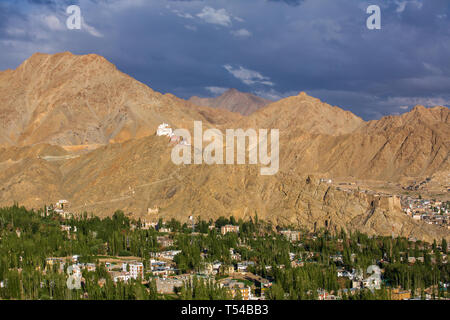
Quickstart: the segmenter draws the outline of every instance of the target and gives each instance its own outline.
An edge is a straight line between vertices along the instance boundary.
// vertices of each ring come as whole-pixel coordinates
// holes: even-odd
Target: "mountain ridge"
[[[105,59],[95,55],[80,56],[65,53],[56,55],[37,54],[12,71],[0,74],[0,205],[10,205],[15,201],[35,209],[62,199],[70,200],[73,212],[94,212],[99,215],[106,215],[120,209],[146,219],[178,217],[183,219],[191,215],[199,215],[205,218],[234,215],[245,219],[255,214],[277,223],[297,223],[308,228],[329,225],[376,234],[390,235],[393,227],[399,235],[430,239],[449,235],[449,231],[415,222],[398,209],[378,205],[373,215],[368,216],[374,197],[357,192],[348,193],[318,181],[323,177],[330,178],[348,177],[365,180],[370,179],[400,183],[405,179],[439,178],[443,185],[449,182],[450,116],[447,107],[426,108],[419,106],[404,114],[367,122],[352,113],[309,96],[305,92],[269,104],[247,116],[218,108],[199,106],[170,94],[161,94],[121,72]],[[280,130],[280,170],[275,176],[259,176],[259,165],[174,165],[171,160],[172,145],[167,138],[154,135],[158,125],[165,121],[174,128],[192,129],[194,120],[202,120],[204,128],[259,128]],[[159,216],[149,215],[147,210],[156,206],[161,209]]]
[[[218,97],[210,98],[202,98],[195,96],[191,97],[188,101],[196,105],[201,106],[223,109],[233,112],[239,113],[245,116],[249,115],[261,108],[273,102],[273,101],[259,97],[250,93],[246,93],[238,91],[237,89],[231,88],[226,91]]]
[[[118,70],[115,66],[102,57],[94,54],[77,56],[66,52],[53,55],[35,54],[25,61],[14,71],[0,75],[0,96],[4,97],[0,109],[0,138],[0,145],[28,145],[38,143],[48,143],[61,145],[106,144],[112,142],[120,142],[133,138],[147,136],[156,132],[153,128],[162,122],[174,119],[173,125],[186,126],[195,119],[205,120],[194,108],[189,108],[183,100],[169,94],[163,95]]]

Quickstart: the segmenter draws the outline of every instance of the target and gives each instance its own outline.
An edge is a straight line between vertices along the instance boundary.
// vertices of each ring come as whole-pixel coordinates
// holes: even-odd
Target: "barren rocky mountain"
[[[160,217],[169,218],[173,217],[184,220],[190,215],[200,216],[205,219],[233,215],[244,218],[253,217],[256,213],[260,217],[277,223],[301,225],[308,229],[321,228],[360,230],[372,234],[399,235],[430,239],[434,237],[450,236],[449,232],[437,227],[416,222],[405,216],[398,206],[376,201],[376,197],[362,193],[341,191],[325,183],[320,183],[318,176],[283,172],[270,176],[260,176],[258,167],[248,165],[232,166],[189,165],[177,166],[170,161],[170,147],[165,139],[158,137],[149,137],[135,141],[131,141],[121,145],[94,151],[91,155],[71,160],[61,167],[66,195],[70,195],[80,206],[78,210],[96,209],[105,213],[110,212],[119,206],[126,212],[132,212],[145,219],[150,220]],[[159,208],[159,214],[148,214],[147,208]],[[102,165],[97,162],[96,157],[102,157]],[[73,180],[83,184],[74,184]]]
[[[280,128],[280,164],[283,169],[295,172],[324,174],[330,177],[353,177],[363,179],[375,179],[397,181],[402,177],[419,177],[432,176],[437,173],[450,172],[450,109],[445,107],[426,108],[422,106],[416,106],[412,111],[399,116],[388,116],[376,121],[366,122],[350,112],[329,105],[301,92],[298,96],[290,97],[271,104],[238,122],[238,127],[259,128]]]
[[[308,229],[321,228],[359,230],[372,234],[413,236],[423,240],[450,236],[447,229],[415,221],[405,215],[395,203],[363,192],[341,190],[326,183],[320,182],[320,178],[349,177],[397,182],[407,178],[437,177],[448,185],[450,136],[449,108],[444,107],[426,108],[419,106],[401,116],[389,116],[376,121],[366,122],[352,113],[325,103],[304,93],[272,103],[247,116],[216,108],[198,106],[169,94],[162,95],[117,70],[113,65],[97,55],[77,56],[66,53],[54,55],[35,55],[15,70],[0,73],[0,137],[3,147],[0,151],[0,205],[9,205],[16,201],[26,206],[38,208],[61,199],[70,201],[72,213],[86,211],[108,216],[118,209],[148,220],[154,220],[160,217],[186,219],[190,215],[212,218],[223,216],[249,217],[254,215],[283,224],[298,224]],[[276,128],[280,130],[280,171],[274,176],[261,176],[258,165],[174,165],[170,157],[173,146],[167,138],[154,135],[159,123],[166,122],[173,127],[191,128],[194,120],[203,120],[203,127],[233,128]],[[148,214],[148,209],[157,207],[160,212]]]
[[[170,94],[163,95],[117,70],[115,66],[102,57],[94,54],[79,56],[67,52],[53,55],[41,54],[37,53],[23,63],[15,70],[10,70],[0,73],[0,146],[15,145],[25,146],[40,143],[47,143],[59,145],[81,145],[104,144],[112,142],[120,142],[153,134],[158,123],[171,121],[172,125],[186,126],[194,120],[203,118],[183,101]]]
[[[186,220],[191,214],[206,219],[232,215],[244,218],[257,216],[282,225],[293,224],[311,230],[320,228],[358,230],[371,234],[413,236],[420,239],[430,240],[434,238],[449,237],[450,233],[445,229],[415,221],[405,215],[394,202],[391,206],[388,200],[364,193],[343,191],[320,181],[318,176],[284,172],[271,176],[260,176],[258,167],[249,165],[231,166],[188,165],[176,166],[170,160],[171,146],[164,137],[152,136],[102,147],[72,159],[55,161],[27,158],[10,165],[0,176],[2,182],[1,203],[8,204],[15,200],[30,207],[39,207],[55,199],[69,199],[72,212],[93,212],[101,216],[110,214],[118,209],[149,221],[154,221],[160,217]],[[157,208],[158,212],[149,213],[148,208]]]
[[[217,97],[213,98],[202,98],[195,96],[190,98],[189,101],[196,105],[200,106],[204,106],[213,108],[217,108],[239,113],[246,116],[251,114],[257,110],[273,102],[271,101],[254,95],[249,93],[244,93],[239,91],[235,89],[229,89],[221,95]]]
[[[294,132],[303,131],[312,134],[324,134],[334,136],[351,133],[362,126],[365,122],[360,118],[348,111],[327,104],[314,97],[308,96],[305,92],[301,92],[299,95],[286,98],[270,104],[254,113],[247,118],[243,118],[238,125],[243,127],[264,128],[278,128],[282,132],[294,135]]]

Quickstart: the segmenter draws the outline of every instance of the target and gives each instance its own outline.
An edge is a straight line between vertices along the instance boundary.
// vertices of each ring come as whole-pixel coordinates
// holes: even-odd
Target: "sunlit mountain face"
[[[270,1],[266,0],[244,1],[233,0],[229,1],[130,1],[122,0],[100,1],[85,0],[73,1],[2,1],[0,5],[0,69],[14,69],[35,52],[52,53],[69,51],[76,54],[96,53],[111,61],[122,71],[162,93],[170,93],[185,99],[195,96],[205,98],[216,97],[231,87],[273,101],[297,94],[302,91],[350,111],[366,120],[377,119],[385,115],[405,113],[418,104],[426,106],[449,105],[449,65],[448,54],[449,6],[446,0],[356,2],[352,0],[332,1]],[[367,24],[373,14],[368,5],[378,5],[380,9],[380,29],[368,29]],[[67,10],[71,4],[80,7],[80,29],[72,28],[77,26],[73,17],[74,11]]]

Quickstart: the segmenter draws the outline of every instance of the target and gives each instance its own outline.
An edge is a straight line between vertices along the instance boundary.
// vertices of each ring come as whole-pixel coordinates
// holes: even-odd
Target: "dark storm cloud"
[[[125,72],[161,92],[170,92],[184,98],[194,95],[209,95],[224,88],[234,87],[240,90],[254,92],[269,98],[278,98],[305,91],[331,104],[341,106],[367,119],[404,111],[416,103],[449,105],[450,79],[450,2],[446,0],[373,0],[369,1],[347,0],[315,0],[293,1],[260,0],[246,1],[234,0],[186,1],[142,0],[85,0],[65,2],[45,0],[0,3],[0,48],[4,53],[0,59],[0,69],[15,67],[35,51],[47,52],[70,51],[79,54],[94,52],[103,55]],[[65,6],[77,2],[81,8],[85,24],[82,30],[65,30]],[[366,29],[367,8],[369,4],[379,4],[382,10],[382,30]]]

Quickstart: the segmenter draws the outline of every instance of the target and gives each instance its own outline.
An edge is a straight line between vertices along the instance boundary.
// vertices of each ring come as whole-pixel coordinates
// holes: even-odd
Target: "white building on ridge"
[[[165,136],[172,137],[174,135],[173,132],[172,127],[171,129],[167,123],[162,123],[162,124],[158,126],[157,133],[158,136]]]

